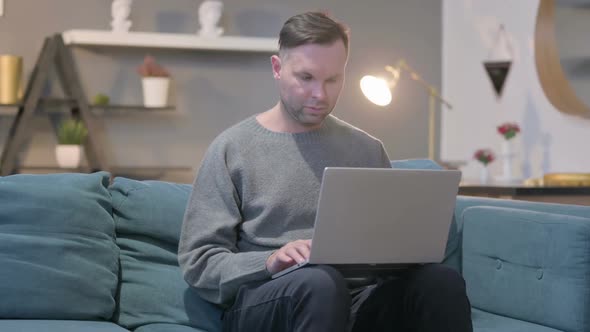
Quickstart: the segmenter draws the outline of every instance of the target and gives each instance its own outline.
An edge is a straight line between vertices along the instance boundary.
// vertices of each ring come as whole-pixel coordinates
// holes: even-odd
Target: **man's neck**
[[[286,110],[284,110],[282,103],[279,101],[273,108],[257,115],[256,118],[260,125],[273,132],[286,133],[299,133],[308,132],[319,129],[315,127],[308,127],[301,124],[291,117]]]

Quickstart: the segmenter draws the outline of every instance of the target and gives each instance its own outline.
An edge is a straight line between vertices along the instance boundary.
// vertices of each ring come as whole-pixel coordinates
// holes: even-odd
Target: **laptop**
[[[443,258],[461,176],[461,172],[456,170],[433,170],[327,167],[324,171],[318,202],[310,255],[308,260],[290,267],[273,275],[273,279],[310,264],[323,264],[332,265],[348,277],[371,275],[384,271],[396,270],[417,264],[442,262]]]

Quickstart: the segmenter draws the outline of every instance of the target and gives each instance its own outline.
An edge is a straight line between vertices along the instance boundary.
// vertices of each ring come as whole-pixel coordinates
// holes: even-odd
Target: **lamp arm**
[[[449,109],[452,109],[452,105],[442,97],[436,88],[427,82],[411,67],[403,60],[399,60],[395,68],[390,66],[385,67],[386,71],[390,72],[395,76],[399,76],[402,69],[408,72],[413,80],[419,83],[427,90],[429,94],[443,104]]]

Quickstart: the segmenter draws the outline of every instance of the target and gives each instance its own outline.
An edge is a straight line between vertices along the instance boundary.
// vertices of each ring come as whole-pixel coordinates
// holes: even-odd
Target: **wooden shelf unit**
[[[121,168],[113,167],[105,157],[104,145],[99,140],[99,126],[94,123],[96,115],[108,112],[143,111],[166,111],[173,110],[174,106],[158,108],[148,108],[141,105],[90,105],[86,99],[70,47],[75,46],[143,48],[205,51],[274,53],[278,51],[278,39],[272,38],[225,36],[214,38],[205,38],[189,34],[142,32],[115,33],[111,31],[74,29],[55,34],[46,38],[26,88],[22,103],[0,105],[0,116],[15,116],[0,159],[0,176],[19,173],[18,155],[25,141],[31,133],[30,129],[30,120],[33,116],[56,112],[69,112],[73,117],[81,120],[88,129],[88,138],[84,146],[85,155],[88,163],[87,170],[92,171],[102,170],[120,172]],[[61,98],[50,98],[42,97],[42,87],[48,78],[50,69],[55,69],[65,97]],[[173,168],[166,167],[162,168],[152,167],[148,169],[152,171],[178,169],[191,170],[187,167]],[[52,167],[39,168],[41,169],[63,171],[69,170]],[[139,170],[148,168],[133,168]],[[132,168],[125,169],[131,172]]]

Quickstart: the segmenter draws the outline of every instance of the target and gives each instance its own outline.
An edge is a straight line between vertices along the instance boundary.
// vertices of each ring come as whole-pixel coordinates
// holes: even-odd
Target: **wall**
[[[102,115],[108,139],[106,144],[111,147],[110,162],[118,166],[188,166],[196,168],[211,140],[222,130],[248,116],[268,109],[276,103],[276,91],[270,68],[268,55],[251,55],[210,52],[76,48],[74,54],[89,98],[98,93],[105,93],[111,97],[111,103],[141,103],[140,83],[134,69],[147,51],[170,69],[174,79],[173,100],[177,109],[170,113],[136,112]],[[409,84],[398,92],[402,97],[385,112],[370,104],[362,97],[357,82],[366,72],[381,72],[384,65],[394,63],[398,57],[404,57],[431,82],[440,85],[441,19],[441,2],[434,0],[400,1],[372,0],[363,2],[330,0],[318,1],[226,0],[222,21],[228,35],[275,37],[285,19],[301,11],[313,9],[328,9],[334,16],[347,23],[353,32],[347,82],[336,110],[336,115],[364,129],[383,140],[392,159],[422,157],[427,154],[427,101],[422,90]],[[52,1],[6,0],[5,15],[0,18],[0,53],[13,53],[25,56],[25,71],[30,72],[45,36],[69,29],[108,29],[110,20],[110,0],[56,0]],[[131,17],[134,31],[148,31],[192,33],[198,30],[197,11],[200,0],[141,0],[134,2]],[[55,140],[48,121],[40,116],[35,126],[35,136],[23,158],[26,165],[54,165],[53,147]],[[0,146],[4,143],[12,118],[0,115]],[[175,180],[190,182],[195,174],[191,171],[177,176]],[[59,93],[58,87],[53,83],[51,93]]]
[[[509,120],[520,124],[523,132],[515,140],[518,157],[514,164],[514,174],[524,178],[539,177],[548,172],[588,172],[590,167],[590,155],[585,152],[584,143],[590,140],[590,120],[569,116],[557,111],[549,102],[541,89],[534,64],[534,44],[533,37],[538,4],[538,0],[511,1],[507,0],[490,1],[484,0],[445,0],[443,6],[443,93],[455,106],[452,112],[443,112],[441,135],[441,151],[443,158],[453,160],[464,160],[469,163],[463,168],[465,178],[476,178],[480,165],[471,158],[476,149],[487,147],[499,152],[502,139],[496,132],[496,126]],[[514,61],[501,98],[496,97],[481,62],[488,60],[497,60],[510,58]],[[499,24],[504,24],[509,37],[494,44]],[[501,172],[501,162],[494,162],[491,166],[492,174],[498,176]],[[584,44],[578,39],[578,45]]]

